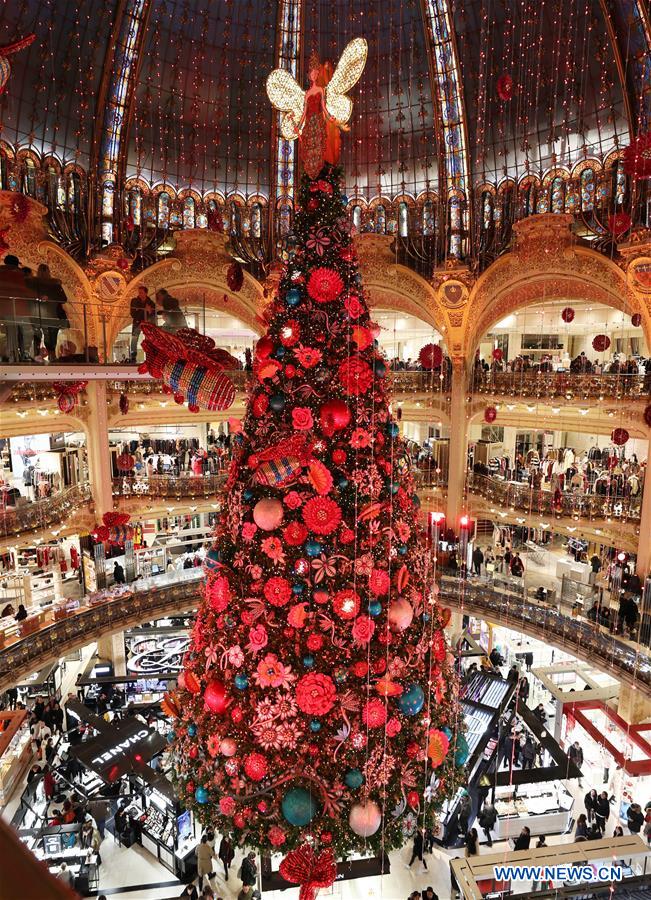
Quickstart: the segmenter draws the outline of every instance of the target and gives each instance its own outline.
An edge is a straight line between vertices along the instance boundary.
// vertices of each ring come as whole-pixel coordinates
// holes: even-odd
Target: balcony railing
[[[0,511],[0,535],[6,536],[17,535],[23,532],[60,523],[67,519],[75,509],[91,500],[91,489],[89,483],[81,483],[64,490],[46,499],[35,501],[25,501],[23,505],[15,507],[7,507]]]
[[[550,400],[559,399],[575,400],[586,399],[599,399],[646,398],[651,395],[651,375],[601,374],[577,374],[566,372],[489,372],[485,374],[476,374],[473,380],[473,390],[478,393],[495,394],[524,398],[530,398]]]
[[[641,496],[634,498],[578,493],[561,493],[560,496],[549,490],[535,489],[526,484],[507,482],[488,476],[473,474],[467,478],[468,493],[480,495],[493,503],[502,507],[508,507],[532,513],[560,517],[577,517],[590,520],[640,521]]]
[[[189,475],[174,476],[164,475],[158,475],[147,477],[135,476],[125,476],[112,479],[114,497],[128,498],[142,496],[150,498],[180,499],[213,498],[220,492],[226,482],[226,472],[220,474],[199,476]]]

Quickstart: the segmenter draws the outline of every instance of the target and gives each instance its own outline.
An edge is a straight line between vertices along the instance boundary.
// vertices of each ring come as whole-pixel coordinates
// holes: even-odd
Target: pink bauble
[[[253,510],[253,518],[256,525],[261,529],[265,531],[272,531],[279,527],[283,520],[283,506],[281,501],[273,498],[267,498],[257,502]]]
[[[404,599],[398,599],[391,603],[388,613],[388,619],[390,630],[394,632],[401,632],[407,629],[413,620],[414,612],[410,603]]]
[[[225,687],[223,683],[215,679],[208,682],[203,695],[206,708],[212,712],[218,714],[224,713],[226,707],[226,700]]]
[[[235,755],[237,749],[237,745],[235,740],[231,738],[226,738],[221,741],[219,746],[219,750],[222,755],[227,757],[231,757]]]
[[[372,801],[365,803],[357,803],[352,806],[349,817],[349,825],[352,831],[356,834],[363,837],[369,837],[376,833],[380,827],[382,819],[382,815],[379,805]]]

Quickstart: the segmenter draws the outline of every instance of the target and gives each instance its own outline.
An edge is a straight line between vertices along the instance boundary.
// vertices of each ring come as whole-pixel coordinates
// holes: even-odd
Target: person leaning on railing
[[[29,358],[29,342],[32,332],[32,320],[36,311],[36,293],[27,286],[25,273],[20,267],[20,260],[15,255],[7,255],[0,267],[0,322],[4,329],[4,346],[0,352],[1,360],[14,363]]]

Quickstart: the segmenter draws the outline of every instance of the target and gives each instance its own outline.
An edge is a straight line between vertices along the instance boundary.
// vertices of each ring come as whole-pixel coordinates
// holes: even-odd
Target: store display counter
[[[498,818],[492,834],[494,840],[516,838],[526,824],[532,835],[545,835],[563,833],[568,829],[575,800],[572,795],[561,781],[531,784],[512,787],[497,788],[495,802]]]
[[[32,755],[30,735],[26,710],[17,710],[15,711],[5,711],[0,714],[0,726],[2,730],[0,734],[0,805],[4,805],[11,795],[17,782],[23,774],[28,765]]]
[[[555,573],[557,578],[562,580],[563,576],[574,581],[584,585],[589,585],[593,584],[595,576],[590,565],[586,563],[580,563],[569,557],[557,560]]]

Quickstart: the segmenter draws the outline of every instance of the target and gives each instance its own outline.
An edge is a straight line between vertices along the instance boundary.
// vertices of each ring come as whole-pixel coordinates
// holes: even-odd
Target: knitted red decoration
[[[631,318],[631,322],[634,327],[638,327],[641,325],[642,321],[642,317],[640,313],[634,313]]]
[[[279,871],[280,875],[287,881],[301,886],[299,900],[314,900],[319,889],[330,887],[336,879],[337,871],[334,855],[332,849],[325,849],[318,856],[309,844],[304,844],[297,849],[289,852],[280,864]]]
[[[494,422],[497,416],[497,411],[495,407],[490,406],[485,409],[484,414],[484,421],[489,424]]]
[[[132,470],[135,464],[135,458],[131,454],[127,453],[123,453],[117,457],[116,464],[119,471],[123,472],[127,472]]]
[[[513,80],[511,75],[507,73],[503,73],[497,80],[496,86],[498,97],[503,101],[509,101],[513,96]]]
[[[566,323],[572,322],[575,317],[575,313],[574,309],[570,307],[567,307],[562,310],[561,315],[562,320]]]
[[[239,292],[243,286],[244,276],[243,268],[239,262],[233,262],[228,268],[226,278],[229,289],[234,292]]]
[[[501,361],[503,358],[503,353],[502,349],[498,348],[494,348],[492,351],[492,358],[497,361]]]
[[[607,350],[610,346],[611,342],[608,336],[603,334],[599,334],[593,339],[592,344],[593,349],[598,352],[603,352]]]
[[[419,359],[423,369],[430,370],[440,367],[443,358],[443,354],[440,346],[431,343],[426,345],[420,350]]]
[[[629,433],[626,429],[622,428],[617,428],[612,431],[611,438],[614,444],[618,446],[622,446],[628,442],[630,436]]]
[[[619,237],[631,228],[631,217],[626,213],[620,212],[611,215],[608,220],[609,228],[615,237]]]
[[[623,156],[625,172],[636,180],[642,180],[651,177],[651,133],[641,135],[624,150]]]

